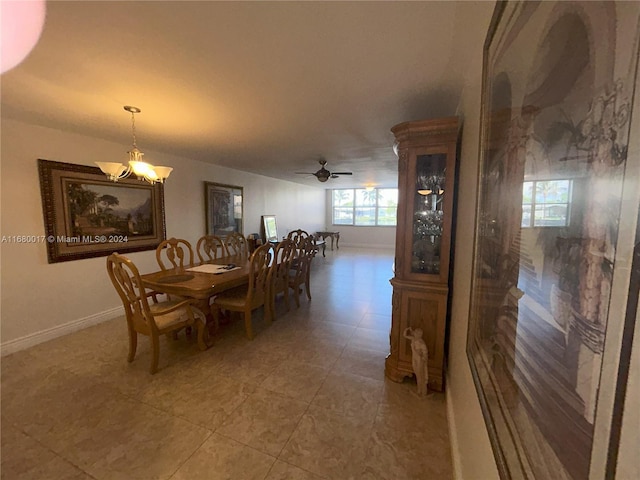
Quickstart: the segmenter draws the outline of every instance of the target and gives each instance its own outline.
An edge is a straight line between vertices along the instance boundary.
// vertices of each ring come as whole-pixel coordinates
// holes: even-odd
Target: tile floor
[[[286,312],[282,301],[278,301],[278,319],[270,326],[255,314],[255,341],[246,340],[240,319],[222,327],[212,348],[203,353],[183,332],[177,340],[162,338],[159,373],[150,376],[148,338],[140,338],[137,357],[132,364],[126,362],[127,342],[124,318],[119,318],[2,358],[1,393],[1,477],[8,480],[165,479],[177,480],[328,479],[450,479],[452,473],[444,394],[432,393],[423,400],[414,395],[415,383],[394,384],[384,378],[384,359],[388,351],[391,301],[390,283],[393,252],[343,248],[313,260],[311,303],[304,297],[300,308]]]

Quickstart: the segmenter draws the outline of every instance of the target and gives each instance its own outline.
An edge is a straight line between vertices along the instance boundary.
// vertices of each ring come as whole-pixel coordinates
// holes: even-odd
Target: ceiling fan
[[[321,167],[318,171],[314,173],[306,172],[295,172],[296,174],[300,174],[313,175],[321,182],[326,182],[330,178],[337,178],[341,175],[352,175],[352,172],[331,172],[325,168],[327,161],[324,159],[320,159],[319,162]]]

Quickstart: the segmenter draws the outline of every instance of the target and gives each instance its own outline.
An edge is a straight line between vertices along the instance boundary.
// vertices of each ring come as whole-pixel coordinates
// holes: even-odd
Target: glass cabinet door
[[[416,183],[413,196],[413,229],[411,267],[411,273],[420,273],[434,275],[440,275],[441,245],[443,230],[443,212],[445,189],[447,155],[443,153],[438,154],[420,155],[416,156]]]

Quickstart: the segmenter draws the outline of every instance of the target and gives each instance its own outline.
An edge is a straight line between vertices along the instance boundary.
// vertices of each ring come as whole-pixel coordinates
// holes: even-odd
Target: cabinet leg
[[[406,375],[405,373],[397,369],[394,365],[394,359],[391,358],[391,356],[387,356],[385,363],[385,376],[392,381],[397,383],[401,383]]]

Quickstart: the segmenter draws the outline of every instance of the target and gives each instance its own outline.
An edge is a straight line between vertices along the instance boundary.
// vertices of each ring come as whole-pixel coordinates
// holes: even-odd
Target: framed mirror
[[[243,234],[243,187],[207,182],[205,182],[205,200],[206,228],[207,234],[224,237],[234,232]]]
[[[277,232],[276,219],[275,215],[262,215],[262,235],[266,242],[278,242],[279,237]]]

